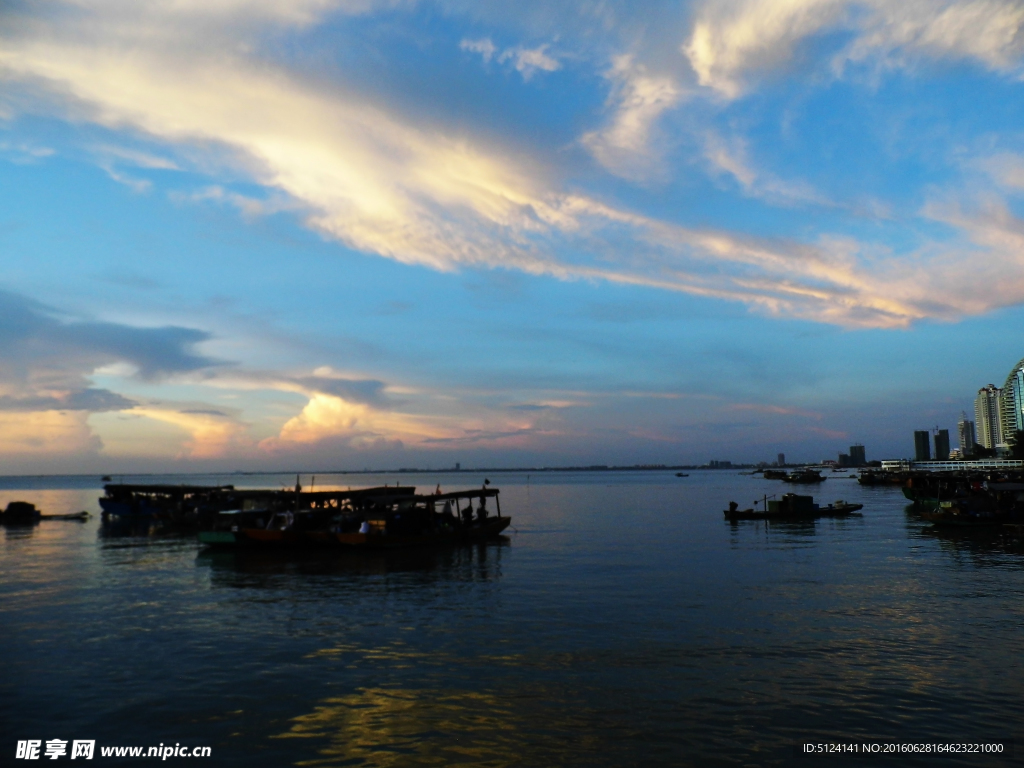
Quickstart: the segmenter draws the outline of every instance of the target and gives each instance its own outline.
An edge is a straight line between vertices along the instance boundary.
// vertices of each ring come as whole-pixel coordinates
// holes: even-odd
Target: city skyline
[[[601,3],[377,2],[373,0],[57,2],[0,10],[0,241],[5,267],[0,287],[0,459],[6,473],[447,466],[701,464],[711,459],[816,461],[862,442],[870,459],[913,456],[912,431],[937,424],[951,430],[987,381],[1000,385],[1024,351],[1024,246],[1021,11],[1013,2],[882,3],[830,1],[651,4]]]

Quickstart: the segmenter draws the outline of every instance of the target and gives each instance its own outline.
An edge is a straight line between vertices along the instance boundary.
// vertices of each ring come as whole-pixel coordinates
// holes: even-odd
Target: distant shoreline
[[[254,471],[217,471],[201,472],[187,471],[165,472],[110,472],[103,475],[99,473],[44,473],[0,475],[3,479],[62,477],[73,478],[90,478],[99,476],[128,477],[146,476],[150,477],[191,476],[220,476],[299,475],[364,475],[387,474],[455,474],[478,473],[528,473],[660,471],[697,470],[722,471],[759,469],[755,464],[734,464],[728,467],[709,467],[705,465],[643,465],[621,466],[603,465],[556,467],[519,467],[415,468],[352,470],[322,470],[294,469]]]

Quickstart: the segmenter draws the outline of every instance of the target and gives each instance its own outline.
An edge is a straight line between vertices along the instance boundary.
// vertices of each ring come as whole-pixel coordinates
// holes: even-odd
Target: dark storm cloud
[[[171,373],[189,372],[223,363],[194,352],[195,345],[210,339],[212,334],[200,330],[175,326],[141,328],[118,323],[67,321],[60,319],[56,311],[34,300],[12,292],[0,291],[0,351],[3,355],[5,368],[11,366],[30,368],[40,363],[61,368],[63,362],[78,370],[89,369],[116,362],[125,362],[134,365],[142,378],[151,379]]]
[[[130,409],[138,403],[108,390],[90,388],[73,392],[65,397],[39,396],[17,397],[6,395],[0,397],[0,411],[9,411],[82,410],[97,412]]]
[[[174,326],[154,328],[141,328],[111,323],[79,323],[65,326],[62,331],[73,345],[135,365],[141,378],[152,379],[168,374],[193,371],[224,363],[198,354],[192,350],[195,345],[213,337],[205,331]]]
[[[0,410],[12,411],[67,410],[105,411],[132,408],[136,403],[116,393],[92,387],[89,378],[97,368],[119,362],[134,365],[140,378],[153,381],[169,374],[195,371],[224,363],[197,353],[194,346],[211,338],[210,334],[201,330],[176,326],[142,328],[118,323],[69,320],[54,309],[23,295],[0,290],[0,386],[5,392],[0,398]]]
[[[387,399],[384,392],[386,385],[383,381],[368,379],[349,379],[314,376],[293,379],[297,383],[307,389],[338,397],[350,402],[379,406],[385,405]]]

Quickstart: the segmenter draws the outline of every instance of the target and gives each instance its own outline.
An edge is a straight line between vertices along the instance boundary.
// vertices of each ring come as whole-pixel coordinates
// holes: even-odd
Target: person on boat
[[[452,512],[451,500],[446,500],[441,515],[441,520],[442,524],[452,528],[456,527],[457,522],[456,518]]]
[[[470,500],[466,507],[460,511],[463,525],[467,527],[471,525],[473,513],[472,501]]]
[[[479,522],[485,521],[488,515],[488,511],[486,507],[486,498],[481,496],[481,502],[479,507],[477,511],[477,518]]]
[[[364,519],[359,528],[359,534],[368,534],[370,531],[370,523]]]
[[[730,501],[729,504],[729,511],[732,513],[737,511],[738,509],[738,504],[734,501]]]

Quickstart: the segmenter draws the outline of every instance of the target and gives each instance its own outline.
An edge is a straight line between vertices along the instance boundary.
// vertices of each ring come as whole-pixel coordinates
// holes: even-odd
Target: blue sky
[[[1024,254],[1023,5],[1013,2],[790,0],[636,4],[611,2],[520,3],[345,0],[178,0],[79,2],[5,4],[0,19],[0,454],[7,472],[371,467],[735,461],[823,459],[862,441],[871,459],[909,455],[913,429],[954,425],[980,385],[1001,382],[1023,353]]]

